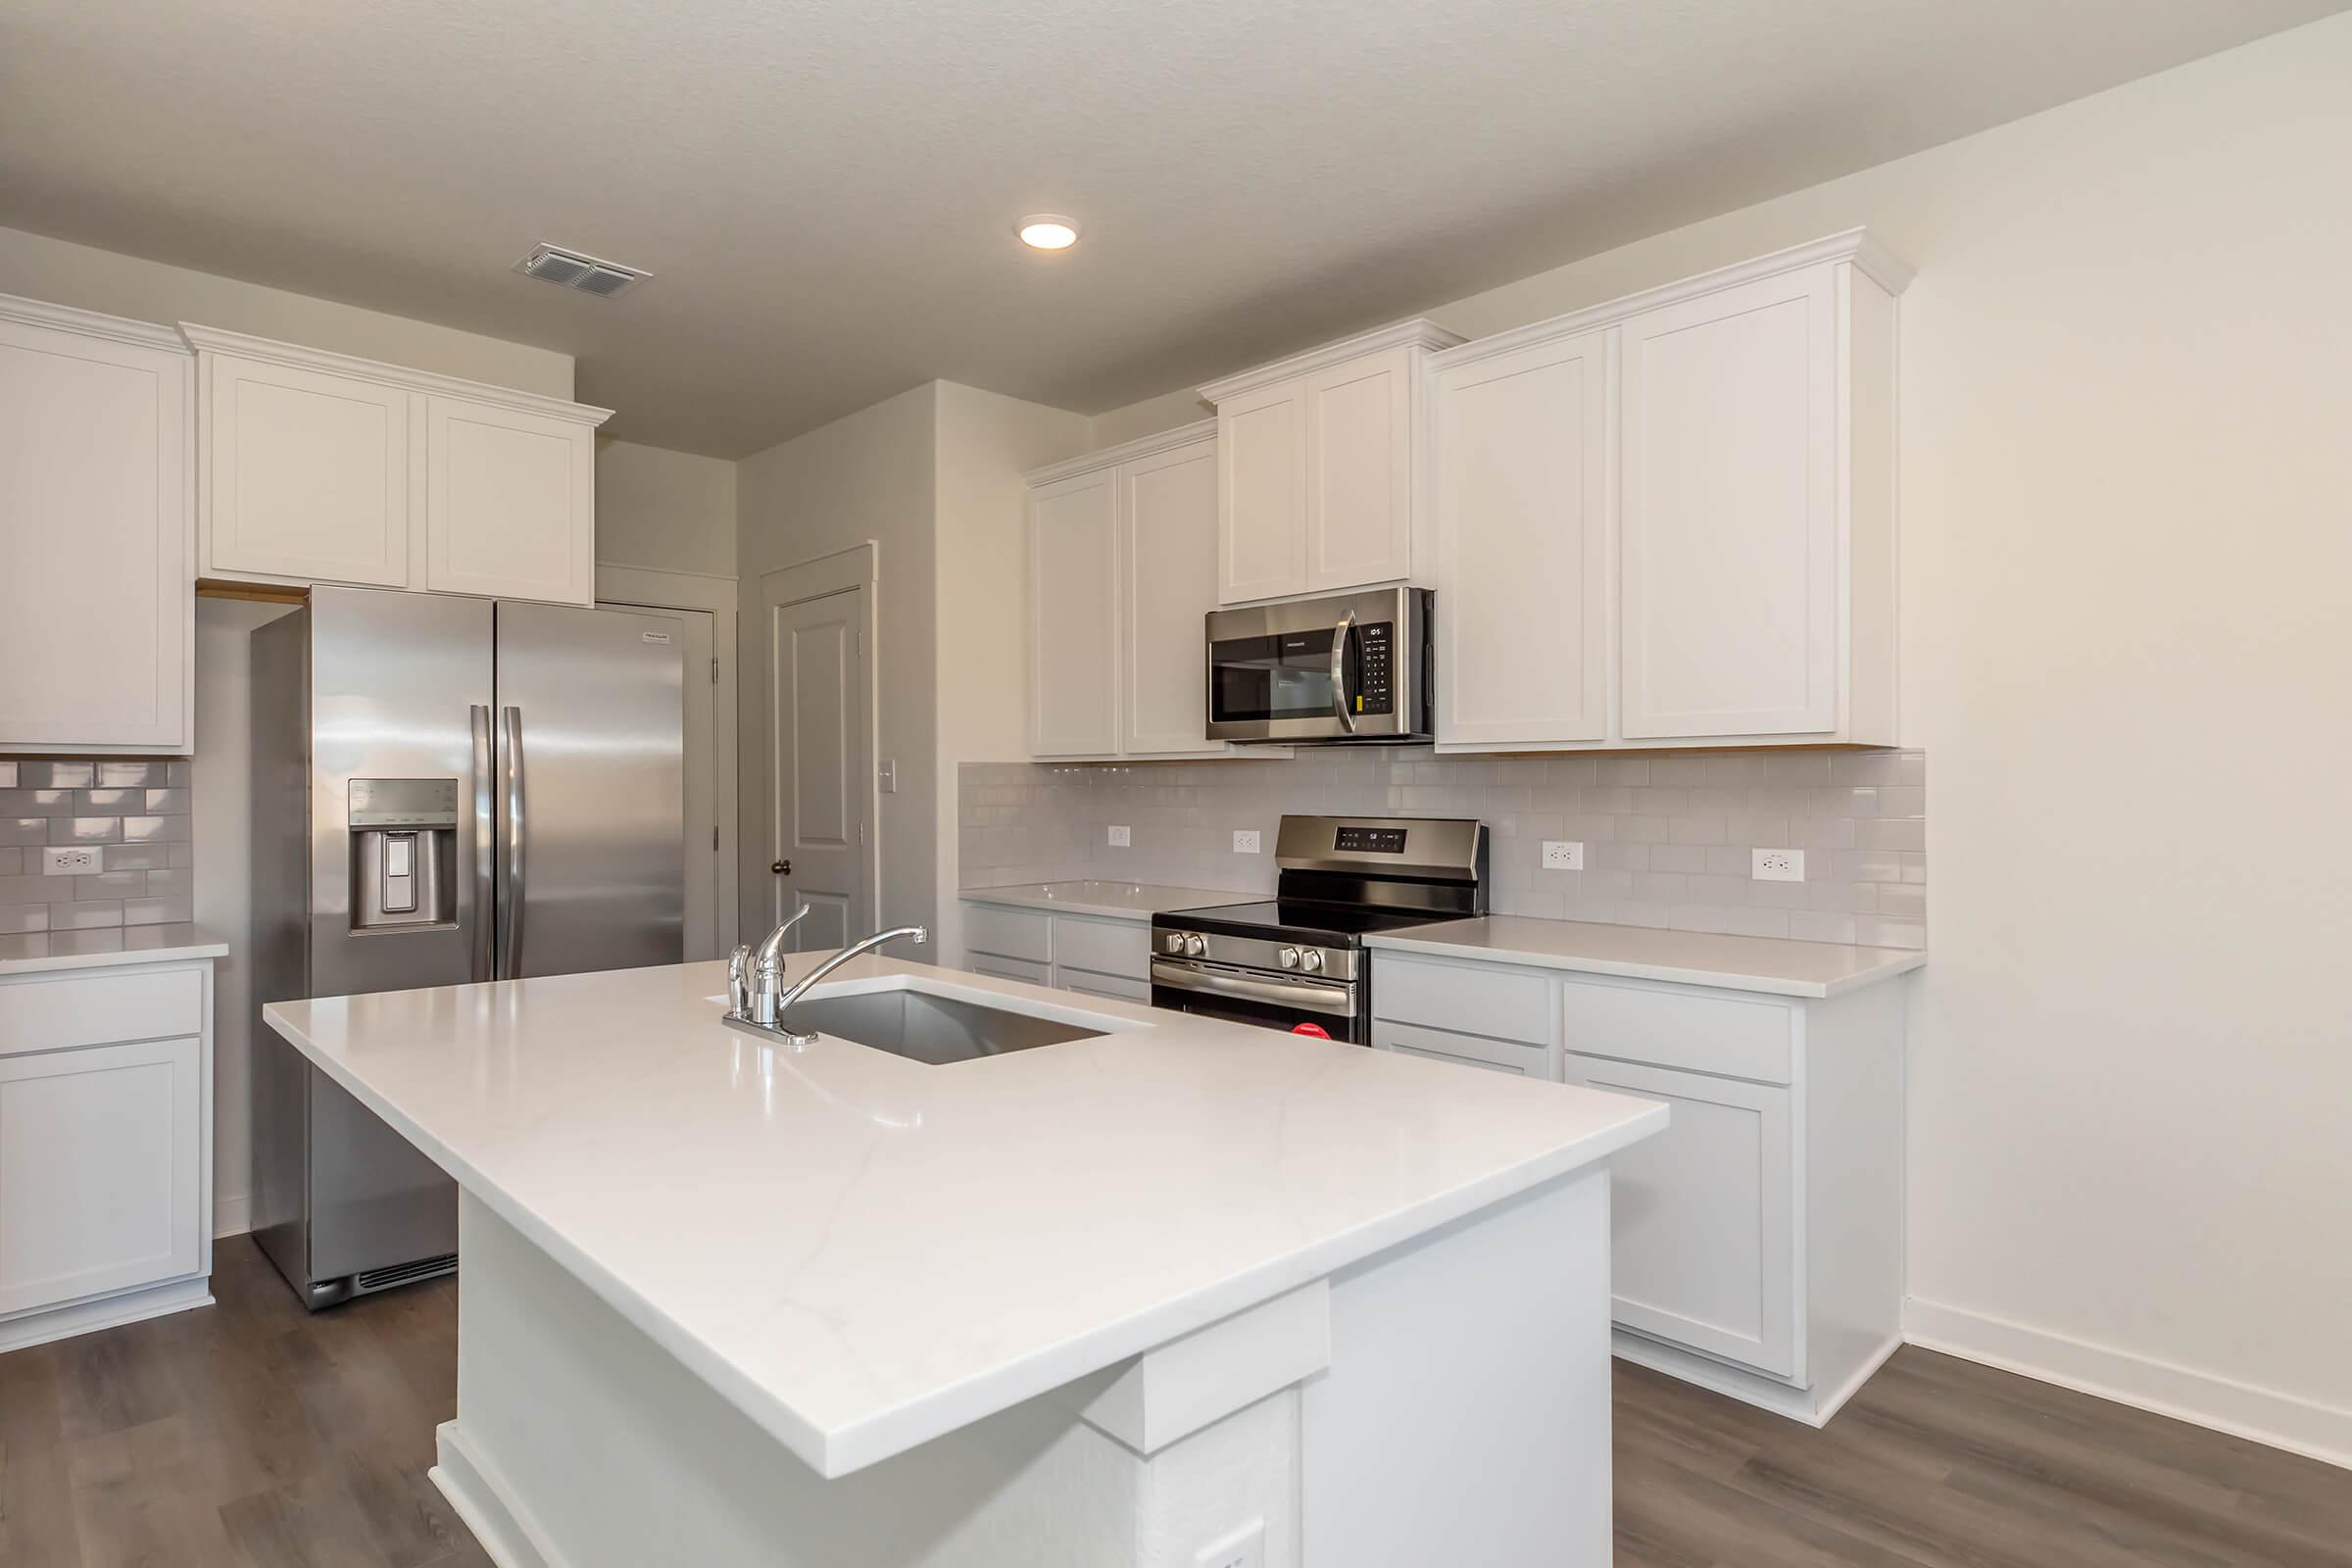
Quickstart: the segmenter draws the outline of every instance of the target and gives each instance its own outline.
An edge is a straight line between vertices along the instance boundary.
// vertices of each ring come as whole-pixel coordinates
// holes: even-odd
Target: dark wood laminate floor
[[[1826,1431],[1806,1429],[1621,1362],[1617,1374],[1617,1564],[1633,1568],[2352,1568],[2352,1473],[1916,1348],[1903,1349]],[[220,1245],[216,1307],[0,1355],[0,1564],[10,1568],[481,1568],[489,1562],[429,1481],[434,1426],[454,1413],[457,1282],[442,1280],[307,1316],[246,1238]],[[1461,1564],[1444,1568],[1546,1568],[1543,1565]]]

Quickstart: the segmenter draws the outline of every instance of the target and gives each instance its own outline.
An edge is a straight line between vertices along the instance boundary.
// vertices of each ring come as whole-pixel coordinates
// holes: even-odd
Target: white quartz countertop
[[[1270,894],[1086,879],[959,890],[963,901],[1147,922],[1154,913],[1251,902],[1268,898]]]
[[[270,1004],[265,1019],[480,1200],[824,1476],[853,1471],[1124,1359],[1597,1159],[1663,1127],[1667,1109],[1655,1103],[868,956],[813,996],[913,983],[1115,1031],[1057,1045],[932,1067],[828,1037],[797,1054],[720,1024],[723,966],[710,963]]]
[[[104,967],[127,964],[224,956],[228,951],[226,943],[200,927],[185,922],[148,926],[0,936],[0,975]]]
[[[1826,998],[1877,983],[1926,965],[1926,952],[1779,939],[1662,930],[1634,926],[1518,916],[1492,916],[1417,927],[1365,938],[1373,949],[1440,957],[1514,963],[1597,974],[1657,980],[1804,998]]]

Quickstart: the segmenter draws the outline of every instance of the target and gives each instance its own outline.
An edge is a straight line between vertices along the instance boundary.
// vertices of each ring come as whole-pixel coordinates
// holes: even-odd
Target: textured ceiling
[[[942,376],[1092,414],[1684,222],[1873,165],[2342,8],[2341,0],[417,0],[368,5],[281,0],[10,0],[0,8],[0,223],[576,354],[581,397],[618,409],[612,434],[691,451],[738,457],[922,380]],[[540,239],[654,269],[655,281],[610,303],[516,277],[508,268]],[[1042,256],[1012,241],[1012,220],[1039,209],[1078,215],[1087,230],[1075,251]]]

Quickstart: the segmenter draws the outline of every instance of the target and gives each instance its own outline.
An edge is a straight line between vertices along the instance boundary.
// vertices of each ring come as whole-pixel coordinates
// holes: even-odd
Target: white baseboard
[[[240,1194],[217,1197],[214,1207],[214,1235],[216,1239],[248,1233],[251,1229],[251,1195]]]
[[[426,1474],[451,1504],[497,1568],[566,1568],[534,1521],[511,1502],[495,1466],[467,1441],[454,1420],[436,1427],[437,1463]]]
[[[1905,1339],[1909,1343],[2304,1455],[2352,1469],[2352,1411],[2092,1344],[2016,1322],[1912,1298],[1905,1304]]]

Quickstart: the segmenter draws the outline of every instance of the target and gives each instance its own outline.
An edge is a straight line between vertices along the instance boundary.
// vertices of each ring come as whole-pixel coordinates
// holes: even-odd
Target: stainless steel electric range
[[[1485,914],[1488,843],[1485,825],[1473,819],[1305,816],[1284,816],[1277,837],[1278,889],[1273,900],[1154,914],[1150,998],[1154,1006],[1362,1044],[1370,1039],[1372,971],[1362,943],[1367,934]]]

